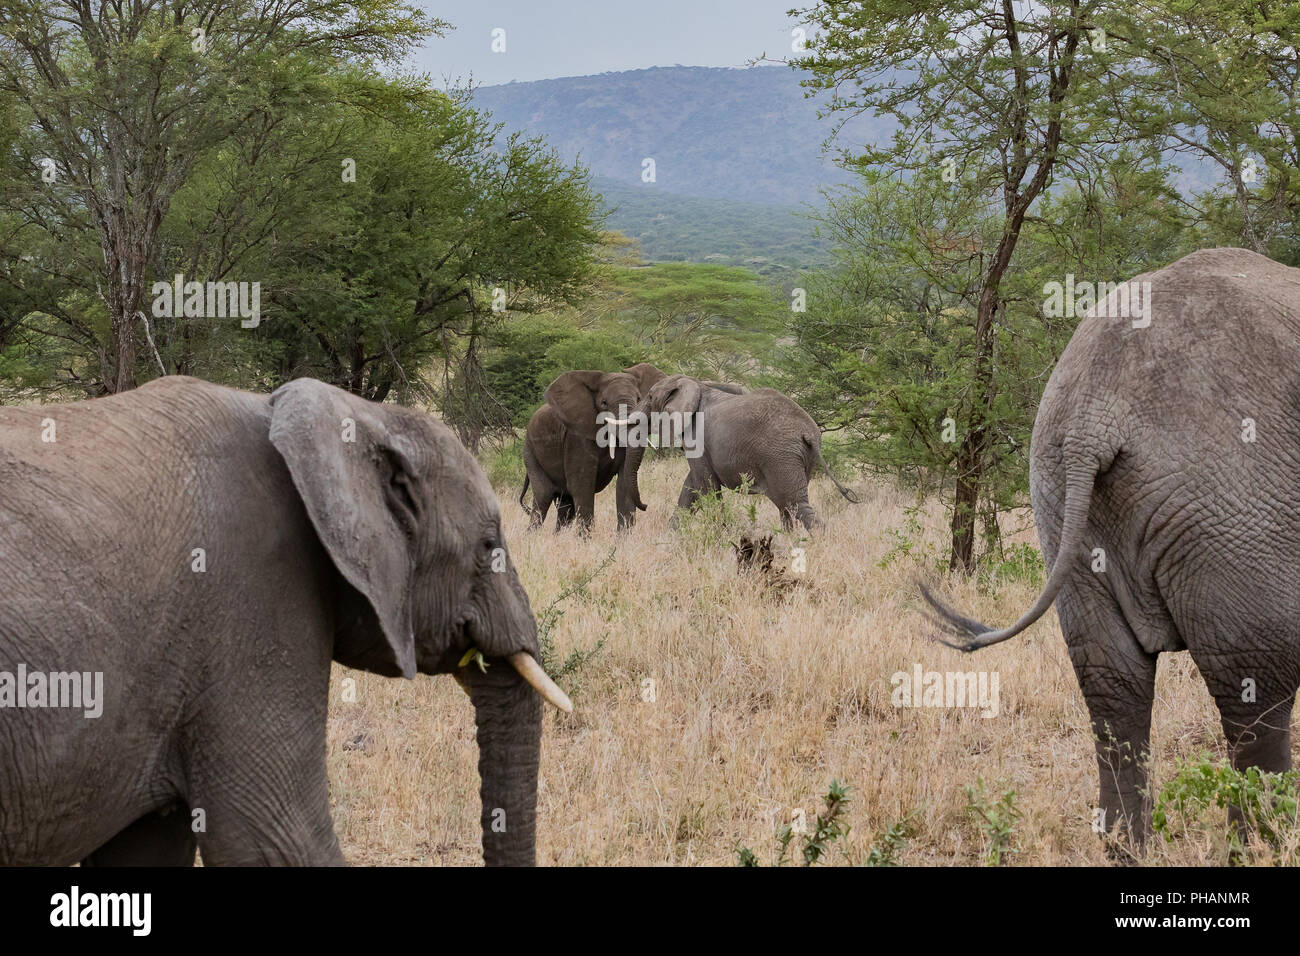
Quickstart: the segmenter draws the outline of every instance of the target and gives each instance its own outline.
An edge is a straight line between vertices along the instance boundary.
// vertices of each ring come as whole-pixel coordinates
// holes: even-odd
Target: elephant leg
[[[184,746],[189,755],[187,801],[194,814],[203,813],[197,839],[205,865],[223,866],[270,865],[313,866],[344,865],[344,860],[331,819],[325,744],[329,670],[328,657],[311,663],[320,673],[309,672],[296,665],[283,671],[270,667],[247,678],[239,693],[213,701],[188,730]],[[265,701],[280,700],[280,710],[268,710]]]
[[[557,523],[556,528],[557,532],[564,530],[573,522],[575,515],[575,510],[573,498],[567,494],[561,493],[558,498],[556,504]]]
[[[1219,701],[1223,729],[1229,744],[1229,751],[1234,769],[1241,771],[1254,767],[1267,772],[1284,773],[1291,769],[1291,745],[1290,722],[1295,694],[1294,687],[1285,698],[1274,701],[1271,706],[1258,707],[1253,714],[1242,713],[1235,705],[1240,702],[1240,692],[1232,696],[1230,702]],[[1248,840],[1249,824],[1240,807],[1234,804],[1229,807],[1229,824],[1243,846]]]
[[[1079,571],[1063,588],[1057,604],[1062,631],[1090,716],[1100,778],[1099,819],[1094,818],[1108,833],[1122,825],[1135,849],[1141,849],[1150,831],[1150,799],[1147,782],[1151,719],[1157,656],[1142,649],[1111,593],[1090,571]]]
[[[576,518],[576,523],[579,535],[586,537],[590,532],[594,523],[594,492],[575,494],[572,500]]]
[[[543,497],[534,494],[534,505],[530,515],[528,530],[532,531],[541,527],[544,523],[554,498],[549,496]]]
[[[770,498],[780,511],[783,531],[792,532],[794,520],[798,520],[808,532],[815,532],[823,528],[824,524],[810,504],[805,490],[802,495],[794,500],[776,497]]]
[[[197,847],[196,837],[191,827],[191,817],[186,807],[179,806],[166,810],[147,814],[134,822],[81,861],[82,867],[181,866],[193,866]]]
[[[674,530],[678,526],[682,512],[693,510],[699,499],[710,494],[715,494],[720,490],[720,486],[710,475],[692,468],[684,482],[679,497],[677,510],[669,520],[669,527]]]
[[[260,794],[256,804],[244,799],[230,800],[195,798],[195,806],[206,811],[206,832],[198,834],[198,844],[205,863],[216,866],[342,866],[345,862],[329,817],[328,807],[304,806],[302,793],[276,794],[271,800],[264,800],[265,794]]]
[[[808,532],[816,532],[825,525],[810,504],[808,490],[807,477],[801,469],[797,475],[785,477],[778,473],[776,482],[766,482],[769,488],[775,487],[775,491],[769,491],[768,496],[781,514],[783,531],[789,532],[793,530],[793,521],[798,520]]]
[[[543,525],[552,503],[563,497],[561,492],[547,480],[545,484],[534,482],[534,501],[529,524],[529,530],[535,530]]]
[[[1294,637],[1275,626],[1260,622],[1244,634],[1224,620],[1214,630],[1214,649],[1209,651],[1203,638],[1189,640],[1192,654],[1218,706],[1232,764],[1239,772],[1253,767],[1268,772],[1285,772],[1291,768],[1291,718],[1300,672],[1300,662],[1293,651],[1286,659],[1272,656],[1277,650],[1262,654],[1261,648],[1277,649],[1296,646]],[[1246,837],[1246,821],[1239,807],[1229,807],[1229,821],[1244,844]]]
[[[566,491],[575,512],[579,534],[584,536],[589,533],[594,521],[594,504],[598,472],[597,453],[602,450],[593,442],[586,441],[573,434],[566,436],[565,457]]]

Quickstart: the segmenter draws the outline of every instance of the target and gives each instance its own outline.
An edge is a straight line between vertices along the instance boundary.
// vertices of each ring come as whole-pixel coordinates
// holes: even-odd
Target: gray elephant
[[[648,417],[670,415],[688,416],[701,447],[701,455],[688,456],[689,472],[678,499],[679,509],[689,509],[700,496],[717,492],[721,488],[739,489],[748,477],[750,493],[766,495],[777,507],[784,528],[791,531],[795,517],[811,532],[822,524],[808,499],[808,484],[815,468],[820,465],[846,499],[857,504],[857,497],[833,478],[821,455],[821,432],[815,422],[798,404],[774,388],[737,392],[682,375],[670,375],[652,387],[637,412]],[[639,500],[638,474],[646,446],[642,442],[630,449],[626,468],[633,495]]]
[[[539,667],[535,618],[502,541],[497,500],[477,464],[448,429],[422,412],[370,403],[314,380],[295,380],[266,397],[180,377],[166,377],[126,394],[64,405],[0,408],[0,665],[0,778],[0,864],[192,863],[197,845],[206,864],[337,864],[343,861],[331,820],[326,769],[326,722],[331,660],[391,677],[454,672],[475,704],[481,780],[483,853],[487,864],[533,863],[542,697],[566,709],[569,702]]]
[[[1022,633],[1054,604],[1097,739],[1101,819],[1109,829],[1121,823],[1139,846],[1150,830],[1146,769],[1157,658],[1160,653],[1188,649],[1218,706],[1234,766],[1280,771],[1290,768],[1290,716],[1300,677],[1300,509],[1300,420],[1297,416],[1300,357],[1300,272],[1241,249],[1201,250],[1111,291],[1082,320],[1050,378],[1035,421],[1030,452],[1030,493],[1046,562],[1051,569],[1045,588],[1030,610],[1012,626],[997,631],[956,612],[926,592],[950,644],[970,652]]]
[[[565,529],[577,516],[579,531],[585,535],[593,524],[595,496],[617,476],[616,505],[619,529],[632,526],[637,511],[646,508],[625,476],[626,446],[617,444],[601,444],[598,440],[609,425],[623,424],[653,384],[665,377],[663,372],[645,362],[619,372],[580,370],[563,373],[545,390],[545,403],[532,416],[526,428],[524,454],[526,477],[519,498],[521,506],[531,485],[533,493],[530,528],[541,526],[553,502],[557,510],[556,531]]]

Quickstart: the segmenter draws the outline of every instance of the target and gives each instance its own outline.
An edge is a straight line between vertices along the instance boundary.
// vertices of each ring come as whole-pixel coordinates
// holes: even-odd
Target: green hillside
[[[649,184],[635,188],[598,176],[594,184],[603,197],[608,214],[607,227],[639,239],[646,260],[704,262],[746,267],[762,275],[780,276],[824,263],[828,255],[828,244],[815,237],[811,209],[672,195]]]

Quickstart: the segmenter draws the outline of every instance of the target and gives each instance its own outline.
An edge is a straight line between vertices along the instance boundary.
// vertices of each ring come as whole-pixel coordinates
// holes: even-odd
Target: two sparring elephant
[[[682,375],[667,376],[652,365],[645,363],[614,373],[583,369],[562,374],[545,392],[545,404],[534,414],[526,429],[524,455],[527,477],[520,495],[520,504],[532,486],[531,526],[540,526],[553,502],[557,511],[556,529],[560,531],[576,519],[581,532],[591,529],[595,496],[617,476],[616,508],[619,529],[633,525],[636,510],[646,510],[639,493],[638,473],[645,452],[645,440],[622,445],[605,438],[608,427],[648,422],[656,415],[685,416],[702,444],[701,455],[688,455],[689,473],[678,501],[680,508],[690,508],[699,497],[721,489],[748,486],[753,493],[766,494],[777,507],[784,527],[790,531],[796,518],[810,531],[822,524],[808,500],[808,481],[818,465],[830,474],[821,455],[821,431],[804,410],[786,396],[770,388],[749,392],[735,384],[698,380]],[[856,497],[831,477],[845,498],[856,503]]]
[[[0,671],[0,695],[26,694],[28,706],[0,709],[0,864],[191,863],[197,847],[209,864],[343,862],[331,820],[326,770],[326,721],[331,661],[389,676],[455,673],[474,703],[479,748],[484,858],[488,864],[527,864],[533,861],[542,695],[564,709],[569,702],[538,665],[538,630],[526,595],[504,548],[496,497],[476,462],[448,429],[420,411],[369,403],[314,380],[294,380],[268,397],[170,376],[119,396],[61,406],[0,408]],[[103,689],[93,709],[48,706],[74,674]],[[14,672],[41,676],[42,698],[13,681]],[[205,824],[195,834],[191,814],[202,810]],[[478,652],[487,667],[464,666]]]
[[[617,476],[616,504],[619,528],[631,526],[637,510],[646,510],[626,472],[627,447],[599,440],[607,423],[623,423],[653,385],[665,377],[662,371],[645,362],[619,372],[578,370],[562,374],[545,390],[545,402],[532,416],[526,428],[524,451],[526,478],[519,498],[521,505],[531,485],[534,500],[530,510],[532,527],[540,527],[553,503],[557,511],[556,530],[562,530],[576,519],[580,533],[588,532],[593,524],[595,496]]]
[[[1284,771],[1291,766],[1291,714],[1300,678],[1300,517],[1295,503],[1300,476],[1300,271],[1239,248],[1199,251],[1116,289],[1084,317],[1049,380],[1036,418],[1030,451],[1030,496],[1050,577],[1031,609],[1010,627],[995,630],[964,616],[926,592],[948,643],[968,652],[1013,638],[1054,604],[1096,738],[1101,819],[1110,830],[1120,825],[1140,844],[1152,825],[1147,770],[1157,659],[1161,653],[1188,649],[1218,707],[1234,767]]]

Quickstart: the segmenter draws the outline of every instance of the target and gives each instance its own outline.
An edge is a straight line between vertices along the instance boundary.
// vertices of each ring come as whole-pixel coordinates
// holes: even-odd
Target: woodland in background
[[[780,261],[760,254],[722,266],[707,254],[710,224],[740,234],[738,207],[705,200],[674,204],[672,230],[692,247],[672,250],[648,233],[649,263],[637,242],[608,229],[610,206],[650,203],[623,190],[602,198],[588,170],[562,161],[543,139],[504,131],[463,92],[392,71],[412,45],[450,26],[395,0],[298,5],[265,2],[105,5],[5,0],[0,22],[0,401],[61,401],[122,391],[165,372],[261,390],[309,374],[369,398],[435,408],[473,451],[512,443],[551,380],[566,368],[614,369],[647,360],[667,370],[784,389],[825,428],[832,467],[868,469],[950,502],[953,569],[968,570],[1000,548],[997,514],[1026,503],[1028,440],[1039,395],[1078,318],[1044,314],[1044,283],[1065,278],[1113,283],[1208,245],[1240,245],[1297,264],[1297,6],[1239,2],[901,3],[816,4],[798,15],[817,29],[794,65],[831,98],[825,129],[865,111],[892,116],[893,138],[873,145],[829,139],[851,181],[824,198],[812,243],[784,232],[788,211],[755,217],[753,229],[779,232]],[[154,317],[151,286],[180,274],[188,281],[260,282],[262,321],[253,329],[232,318]],[[1219,186],[1185,194],[1172,185],[1181,153],[1217,170]]]

